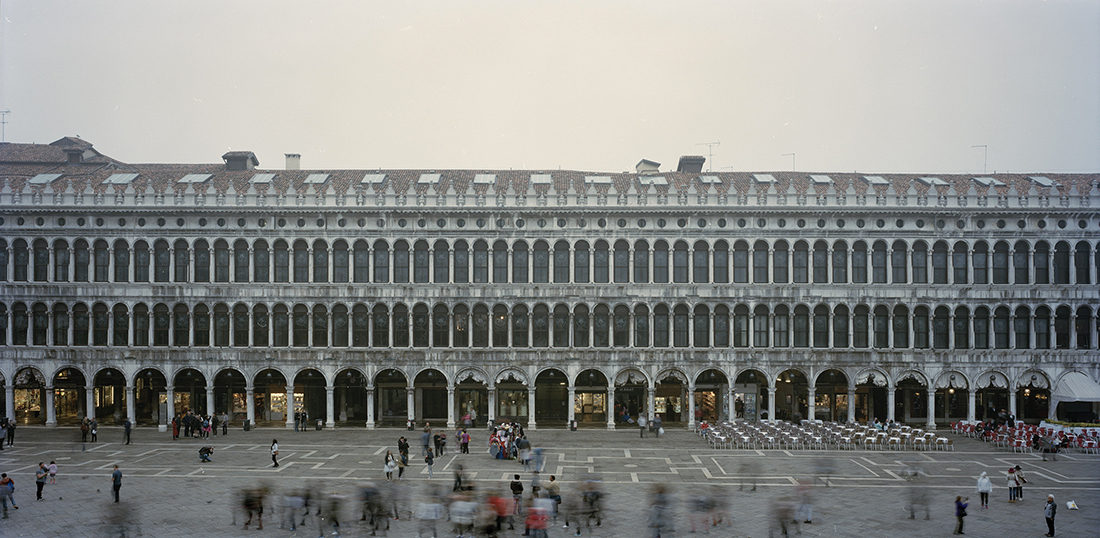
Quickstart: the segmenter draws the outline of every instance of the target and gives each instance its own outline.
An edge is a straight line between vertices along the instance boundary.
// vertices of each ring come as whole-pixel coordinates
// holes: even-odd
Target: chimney
[[[635,165],[636,172],[640,174],[651,174],[659,172],[660,163],[646,159],[642,159]]]
[[[706,158],[702,156],[696,156],[686,155],[680,157],[677,169],[677,172],[697,173],[700,172],[704,163]]]
[[[286,160],[285,169],[289,171],[290,170],[300,170],[301,155],[296,153],[286,153],[285,156]]]
[[[224,153],[222,157],[226,165],[227,170],[234,171],[238,171],[253,170],[259,163],[254,153],[250,151],[233,151]]]
[[[67,163],[72,164],[78,164],[82,162],[84,150],[79,148],[66,148],[64,151],[67,157]]]

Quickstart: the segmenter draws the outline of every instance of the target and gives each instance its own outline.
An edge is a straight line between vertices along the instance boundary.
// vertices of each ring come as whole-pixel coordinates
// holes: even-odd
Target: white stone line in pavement
[[[879,476],[879,475],[869,468],[860,463],[853,458],[851,458],[850,461],[863,468],[873,475],[874,476]]]

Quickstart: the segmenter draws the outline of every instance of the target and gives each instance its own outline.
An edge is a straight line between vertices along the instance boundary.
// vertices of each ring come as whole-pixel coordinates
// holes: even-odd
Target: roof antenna
[[[708,147],[708,172],[712,171],[713,167],[713,152],[714,146],[720,145],[720,141],[714,141],[716,142],[700,143],[695,144],[698,145],[704,145]]]
[[[984,144],[980,145],[972,145],[971,148],[983,148],[983,174],[987,173],[987,165],[988,149],[988,145]]]
[[[0,142],[6,142],[6,116],[12,112],[8,109],[4,109],[0,111]]]
[[[793,153],[785,153],[780,155],[783,156],[788,156],[792,157],[792,172],[796,171],[796,153],[792,152]]]

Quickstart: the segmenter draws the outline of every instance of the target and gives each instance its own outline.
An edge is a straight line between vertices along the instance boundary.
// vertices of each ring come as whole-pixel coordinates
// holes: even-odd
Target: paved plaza
[[[1059,500],[1058,535],[1095,536],[1100,528],[1100,455],[1061,455],[1057,462],[1043,462],[1036,454],[1017,454],[968,439],[958,439],[955,452],[729,450],[709,448],[701,438],[684,430],[671,431],[660,439],[639,439],[637,430],[528,431],[535,446],[545,448],[546,472],[562,480],[562,496],[573,495],[583,479],[594,475],[602,479],[609,516],[585,536],[649,536],[647,507],[654,484],[668,484],[675,497],[675,535],[690,534],[688,497],[702,489],[719,491],[730,503],[734,525],[707,529],[713,536],[768,536],[775,499],[795,496],[797,482],[828,474],[828,488],[819,480],[813,491],[814,523],[800,526],[803,536],[942,536],[953,531],[953,497],[960,494],[972,497],[965,534],[976,536],[1041,536],[1046,532],[1042,507],[1048,492]],[[280,429],[234,430],[225,438],[171,440],[170,434],[150,429],[136,430],[133,445],[123,445],[121,429],[102,428],[99,443],[81,445],[76,428],[19,427],[15,446],[0,453],[0,469],[16,479],[15,499],[21,507],[0,523],[1,536],[119,536],[119,526],[126,526],[128,536],[213,536],[272,535],[317,536],[315,521],[295,532],[280,529],[276,496],[269,497],[264,531],[241,529],[242,515],[233,513],[239,488],[267,483],[275,492],[314,484],[326,493],[345,496],[343,535],[368,535],[358,520],[357,486],[368,481],[384,481],[381,460],[402,434],[410,439],[413,462],[400,486],[407,487],[403,510],[411,510],[427,483],[450,491],[454,465],[461,463],[480,491],[505,488],[513,473],[522,473],[528,486],[531,478],[518,463],[490,459],[484,448],[485,432],[478,428],[468,455],[458,455],[452,446],[436,462],[434,479],[430,481],[419,454],[419,433],[393,429],[294,432]],[[1003,471],[1018,463],[1027,472],[1026,501],[1008,504]],[[44,502],[35,502],[34,465],[54,459],[60,468],[56,485],[46,485]],[[995,483],[989,511],[979,509],[974,483],[979,472],[987,471]],[[930,520],[907,518],[911,492],[926,493],[931,505]],[[113,464],[119,464],[125,476],[119,505],[112,504],[110,476]],[[416,526],[403,511],[401,519],[392,522],[389,536],[416,536]],[[273,437],[279,439],[281,467],[272,469],[268,448]],[[212,463],[198,464],[197,449],[206,443],[216,448]],[[904,480],[904,471],[916,467],[926,476],[914,483]],[[560,523],[551,527],[550,536],[567,536]],[[1065,501],[1073,499],[1082,510],[1067,511]],[[453,536],[448,526],[440,524],[440,536]],[[503,536],[522,536],[522,525]]]

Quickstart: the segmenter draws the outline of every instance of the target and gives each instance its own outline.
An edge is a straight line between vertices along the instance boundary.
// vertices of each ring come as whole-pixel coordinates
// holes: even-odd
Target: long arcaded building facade
[[[1100,377],[1098,325],[1100,304],[1100,174],[878,175],[851,173],[711,173],[698,171],[698,161],[683,159],[677,172],[662,172],[645,160],[636,172],[444,170],[299,170],[293,155],[285,169],[262,170],[251,152],[229,152],[216,164],[127,164],[107,157],[79,138],[63,138],[51,144],[0,144],[0,376],[4,413],[24,423],[65,424],[90,415],[105,423],[157,424],[184,410],[232,414],[233,420],[289,427],[295,410],[332,427],[403,425],[409,420],[445,423],[513,417],[533,427],[594,424],[611,428],[626,416],[661,414],[666,424],[739,417],[754,419],[898,420],[923,424],[982,417],[1002,408],[1026,420],[1095,417],[1089,394]]]

